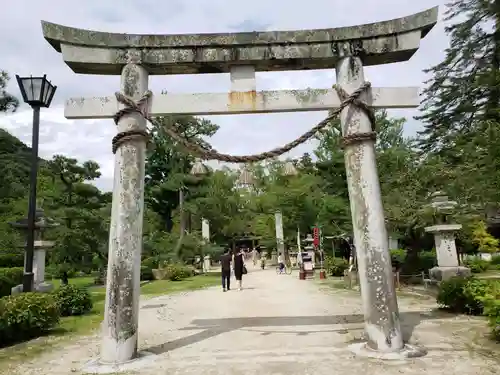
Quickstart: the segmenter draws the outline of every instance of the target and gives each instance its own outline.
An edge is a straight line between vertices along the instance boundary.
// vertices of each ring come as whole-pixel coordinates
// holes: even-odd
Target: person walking
[[[253,266],[255,267],[257,263],[258,252],[257,252],[256,248],[253,248],[252,251],[252,258]]]
[[[278,262],[280,274],[283,273],[284,269],[285,269],[285,265],[282,254],[280,253],[278,257]]]
[[[224,249],[224,254],[221,256],[220,261],[221,266],[222,284],[223,292],[230,290],[230,286],[231,266],[232,258],[229,247]]]
[[[244,256],[243,252],[240,248],[234,256],[233,262],[233,266],[234,272],[235,277],[238,282],[238,290],[242,291],[242,275],[246,273],[246,269],[244,261]]]

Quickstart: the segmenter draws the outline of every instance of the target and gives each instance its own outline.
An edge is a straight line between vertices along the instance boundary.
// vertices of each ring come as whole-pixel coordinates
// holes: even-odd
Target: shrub
[[[348,261],[346,259],[342,258],[327,256],[325,259],[324,266],[325,264],[325,269],[328,275],[333,276],[339,277],[344,275],[344,271],[349,267]]]
[[[407,251],[404,249],[392,249],[390,250],[391,260],[392,266],[397,268],[399,269],[405,262],[407,255]]]
[[[457,312],[461,312],[476,315],[483,315],[487,317],[492,331],[492,337],[500,342],[500,282],[495,280],[479,280],[472,277],[467,279],[456,277],[441,283],[437,301],[441,306]]]
[[[453,277],[446,281],[440,283],[439,287],[439,291],[437,297],[437,302],[440,306],[456,312],[464,312],[466,303],[464,292],[464,288],[468,281],[468,279],[457,277]]]
[[[494,266],[500,265],[500,254],[498,255],[493,255],[490,262],[491,265],[496,265]]]
[[[65,272],[66,272],[68,278],[72,278],[75,277],[76,271],[71,265],[64,263],[55,267],[55,272],[53,276],[57,279],[62,279]]]
[[[482,315],[484,306],[483,302],[483,298],[490,292],[492,283],[488,281],[470,278],[463,288],[463,291],[466,303],[465,308],[465,312],[472,315]]]
[[[428,272],[428,270],[433,268],[433,267],[437,266],[437,257],[436,252],[437,251],[434,250],[430,251],[423,251],[418,254],[418,267],[417,265],[418,271],[416,272]]]
[[[469,257],[471,258],[467,258],[464,262],[464,265],[470,268],[472,273],[480,273],[485,271],[489,268],[490,264],[491,263],[486,260],[482,259],[479,257]]]
[[[23,267],[24,267],[24,254],[0,254],[0,268]]]
[[[61,316],[81,315],[91,310],[93,306],[90,294],[86,289],[80,288],[71,284],[64,285],[57,289],[53,294],[60,311]]]
[[[468,278],[454,277],[446,281],[441,282],[439,292],[437,297],[437,301],[441,306],[456,312],[478,315],[482,314],[483,308],[482,298],[488,293],[491,283],[486,280],[481,280],[473,278]]]
[[[141,270],[140,279],[143,280],[154,280],[154,276],[153,273],[152,268],[143,265],[142,267],[141,265]]]
[[[479,221],[473,226],[472,237],[472,243],[476,246],[478,251],[482,253],[493,253],[498,251],[499,241],[489,233],[488,234],[487,226],[484,221]]]
[[[57,270],[55,266],[50,266],[50,265],[45,267],[45,279],[49,280],[54,279],[56,278]]]
[[[154,257],[148,257],[141,261],[141,267],[147,267],[151,269],[157,269],[158,267],[158,259]]]
[[[484,310],[483,314],[488,317],[489,325],[491,328],[492,335],[495,340],[500,341],[500,282],[493,282],[489,293],[482,297],[482,302],[484,306]]]
[[[52,295],[39,293],[22,293],[22,294],[0,298],[0,344],[7,344],[38,336],[43,333],[51,329],[58,324],[60,316],[59,307]]]
[[[166,272],[166,278],[172,281],[179,281],[189,277],[193,275],[193,273],[192,269],[184,265],[180,264],[172,263],[174,264],[168,264],[165,266]]]
[[[14,267],[10,268],[0,268],[0,297],[7,296],[11,294],[11,289],[17,285],[21,284],[23,279],[23,274],[24,272],[23,267]]]

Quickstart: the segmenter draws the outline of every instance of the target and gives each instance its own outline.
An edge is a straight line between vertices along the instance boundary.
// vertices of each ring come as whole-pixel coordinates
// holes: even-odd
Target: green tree
[[[448,4],[445,21],[453,22],[445,30],[450,37],[450,46],[445,50],[446,56],[442,62],[425,71],[432,74],[424,93],[423,113],[419,118],[425,122],[421,146],[426,150],[451,151],[467,142],[478,131],[483,130],[481,124],[486,121],[500,122],[498,107],[500,99],[500,29],[500,2],[491,0],[484,1],[476,0],[456,0]]]
[[[7,92],[6,89],[7,83],[9,82],[10,78],[7,72],[0,70],[0,112],[15,112],[19,105],[19,102],[17,98]]]
[[[442,62],[426,70],[431,76],[427,83],[422,104],[422,115],[417,118],[424,121],[424,129],[420,134],[419,143],[426,156],[430,153],[440,155],[446,171],[450,174],[454,174],[455,178],[449,186],[457,198],[465,202],[478,213],[488,207],[497,208],[500,201],[500,192],[498,188],[500,181],[500,114],[499,110],[500,92],[500,2],[491,0],[486,1],[472,0],[456,0],[447,5],[446,20],[451,24],[445,28],[450,38],[450,45]]]
[[[166,231],[171,232],[174,224],[173,215],[179,204],[179,189],[185,189],[185,177],[190,171],[194,161],[194,156],[190,155],[179,145],[166,134],[163,127],[170,126],[175,127],[176,131],[190,142],[194,142],[204,147],[210,147],[203,137],[212,136],[217,131],[218,126],[207,120],[191,116],[177,116],[172,118],[168,117],[156,117],[151,132],[153,146],[148,153],[146,164],[146,203],[163,218]]]
[[[473,227],[472,236],[472,243],[476,246],[478,251],[482,253],[494,253],[498,252],[499,248],[499,240],[495,238],[488,233],[486,224],[482,221],[477,221]]]
[[[80,165],[76,159],[67,157],[60,155],[54,155],[52,159],[47,162],[47,167],[52,173],[53,181],[58,177],[64,186],[64,194],[60,197],[67,208],[65,215],[67,228],[71,228],[74,214],[71,209],[75,206],[74,198],[75,193],[81,204],[94,198],[98,201],[100,196],[99,190],[91,187],[91,186],[83,183],[86,181],[92,181],[101,176],[99,169],[99,165],[93,161],[87,161]]]

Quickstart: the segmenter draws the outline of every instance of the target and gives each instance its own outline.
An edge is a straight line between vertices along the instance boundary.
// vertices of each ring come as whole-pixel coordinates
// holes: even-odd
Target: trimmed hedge
[[[500,281],[496,280],[481,280],[473,277],[467,278],[455,277],[440,283],[437,301],[440,306],[454,312],[470,314],[471,315],[482,315],[487,317],[492,331],[493,338],[500,342]]]
[[[23,267],[13,267],[9,268],[0,268],[0,297],[7,296],[11,294],[11,289],[16,286],[22,283],[24,270]]]
[[[407,256],[404,263],[402,267],[402,271],[404,274],[413,275],[419,274],[422,272],[428,273],[433,267],[437,266],[437,258],[435,250],[429,251],[421,251],[416,254],[410,254],[413,256]]]
[[[152,269],[148,266],[143,265],[141,266],[140,277],[141,281],[149,281],[154,280],[154,277]]]
[[[166,278],[172,281],[179,281],[194,275],[194,273],[193,269],[184,265],[180,264],[168,264],[165,266],[166,272]]]
[[[22,294],[0,298],[0,346],[9,344],[36,337],[53,328],[58,324],[60,317],[59,306],[51,294],[37,293],[22,293]]]
[[[472,257],[465,260],[464,260],[463,264],[470,269],[472,273],[478,273],[485,272],[490,266],[490,262],[486,260],[479,257]]]
[[[91,310],[93,306],[92,300],[90,294],[86,289],[78,287],[72,284],[63,285],[52,293],[60,311],[61,316],[66,316],[81,315]]]
[[[491,259],[491,265],[498,266],[500,266],[500,255],[493,255]]]
[[[0,254],[0,268],[22,267],[24,267],[24,254]]]
[[[396,269],[400,269],[403,265],[404,264],[407,257],[407,250],[403,249],[391,249],[390,252],[392,266],[396,268]]]
[[[344,275],[344,271],[349,267],[348,261],[346,259],[337,257],[327,256],[326,255],[324,262],[324,266],[326,271],[328,275],[338,277],[340,277]]]

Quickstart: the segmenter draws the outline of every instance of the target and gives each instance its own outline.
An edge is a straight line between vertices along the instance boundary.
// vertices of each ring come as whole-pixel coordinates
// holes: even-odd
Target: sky
[[[14,75],[46,75],[58,88],[51,107],[42,109],[40,131],[40,157],[50,158],[55,154],[62,154],[83,161],[94,160],[100,164],[102,176],[95,184],[100,188],[109,192],[112,188],[114,159],[111,149],[111,139],[117,133],[113,120],[66,120],[63,113],[64,101],[71,97],[109,96],[119,89],[119,76],[78,75],[65,65],[61,56],[43,39],[40,20],[81,28],[111,32],[161,34],[287,30],[342,27],[387,20],[401,17],[440,5],[440,20],[445,9],[444,0],[348,0],[331,0],[283,1],[255,0],[248,2],[229,0],[170,0],[166,1],[144,0],[48,0],[41,2],[30,0],[16,0],[0,13],[1,56],[0,69],[7,71],[13,77],[6,90],[21,98]],[[210,141],[218,151],[238,155],[262,152],[284,144],[300,135],[326,116],[323,112],[225,116],[210,116],[209,119],[220,125],[220,129]],[[444,24],[440,21],[422,41],[419,51],[407,62],[365,68],[365,78],[375,87],[387,87],[424,86],[426,75],[423,70],[442,61],[449,40],[444,31]],[[229,74],[205,74],[201,75],[150,76],[150,90],[159,93],[164,90],[174,93],[205,92],[227,92],[230,85]],[[335,82],[335,70],[295,72],[257,72],[257,90],[328,88]],[[0,115],[0,125],[27,144],[31,145],[32,111],[24,104],[14,115]],[[406,135],[413,135],[422,127],[413,117],[419,113],[415,110],[391,110],[390,114],[409,119],[404,130]],[[295,157],[314,149],[315,141],[308,141],[283,157]]]

